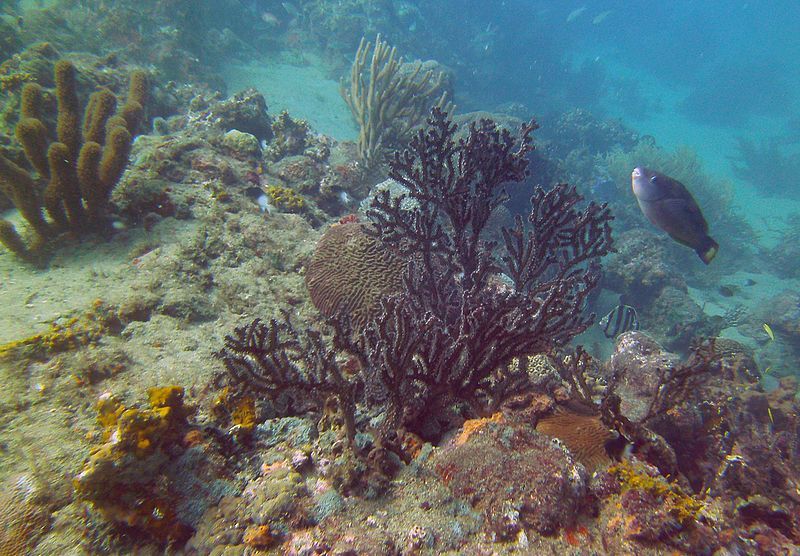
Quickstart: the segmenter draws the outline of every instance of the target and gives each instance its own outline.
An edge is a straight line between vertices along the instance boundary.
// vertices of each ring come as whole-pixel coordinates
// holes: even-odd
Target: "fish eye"
[[[652,183],[656,183],[657,179],[657,176],[653,176],[650,178],[650,182]]]

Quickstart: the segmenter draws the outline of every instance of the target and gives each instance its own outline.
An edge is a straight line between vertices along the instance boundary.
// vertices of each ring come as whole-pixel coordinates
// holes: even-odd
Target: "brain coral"
[[[322,314],[328,317],[345,314],[350,316],[355,330],[363,327],[374,314],[382,297],[400,291],[405,263],[377,240],[366,233],[367,225],[359,222],[347,222],[334,225],[326,231],[320,239],[306,273],[306,282],[312,301]]]

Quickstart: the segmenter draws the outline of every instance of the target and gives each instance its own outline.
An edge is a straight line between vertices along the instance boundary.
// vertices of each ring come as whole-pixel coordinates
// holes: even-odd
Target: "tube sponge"
[[[41,236],[45,237],[49,236],[51,231],[41,212],[41,205],[36,184],[28,172],[0,154],[0,188],[14,203],[22,215],[36,232]]]
[[[85,142],[94,142],[99,144],[103,143],[105,136],[105,127],[108,120],[114,113],[116,109],[117,100],[113,93],[107,89],[103,89],[92,94],[88,102],[85,112],[83,130],[83,137]]]
[[[86,202],[89,221],[94,223],[100,216],[101,210],[105,205],[106,197],[103,193],[103,188],[100,181],[98,172],[103,153],[101,145],[95,142],[86,142],[81,149],[78,159],[77,166],[78,178],[82,196]]]
[[[11,223],[5,220],[0,220],[0,242],[8,249],[23,259],[28,259],[30,254],[25,244]]]
[[[74,230],[78,230],[85,226],[85,214],[82,203],[76,168],[69,158],[70,154],[68,147],[64,144],[59,142],[53,142],[48,150],[48,160],[50,169],[51,179],[48,189],[53,189],[63,201],[67,212],[69,226]]]
[[[38,119],[31,117],[25,117],[20,120],[15,129],[15,135],[18,141],[22,145],[25,155],[42,178],[49,178],[49,169],[46,155],[47,147],[47,132],[43,123]]]
[[[108,133],[103,149],[103,154],[99,168],[99,179],[103,189],[103,194],[106,196],[110,195],[111,190],[121,177],[127,163],[132,141],[132,136],[125,127],[113,127]]]
[[[41,119],[42,93],[42,87],[36,83],[26,83],[22,90],[21,97],[21,118],[32,118]]]
[[[14,132],[35,172],[30,172],[0,155],[0,191],[8,196],[36,233],[35,237],[24,237],[17,233],[12,224],[4,221],[0,225],[0,242],[16,254],[30,261],[45,262],[37,254],[42,245],[56,233],[68,229],[73,231],[102,230],[105,224],[104,212],[111,192],[123,174],[131,150],[132,138],[144,112],[142,105],[147,96],[147,77],[143,71],[133,72],[130,79],[128,100],[120,110],[116,96],[105,88],[92,94],[84,111],[80,107],[77,92],[75,67],[69,61],[60,60],[54,66],[55,94],[57,100],[56,141],[49,144],[47,128],[42,116],[43,92],[39,85],[29,83],[22,90],[20,119]],[[50,223],[43,215],[43,207],[51,219]]]
[[[142,106],[146,104],[149,86],[146,73],[140,70],[132,71],[130,78],[129,91],[127,102],[135,102]]]
[[[58,107],[57,126],[57,136],[59,141],[67,146],[70,155],[68,160],[75,161],[78,154],[80,142],[80,129],[79,102],[76,87],[76,72],[72,63],[65,60],[59,60],[54,67],[54,74],[56,86],[56,94]]]

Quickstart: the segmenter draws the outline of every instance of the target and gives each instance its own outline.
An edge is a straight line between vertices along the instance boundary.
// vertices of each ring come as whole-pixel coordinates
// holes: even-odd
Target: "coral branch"
[[[348,439],[352,443],[355,437],[353,385],[345,378],[335,359],[335,351],[327,347],[317,331],[307,330],[301,335],[291,323],[288,314],[284,312],[282,320],[272,319],[268,324],[256,319],[247,325],[235,328],[233,335],[225,336],[225,347],[214,355],[222,359],[228,372],[235,381],[263,394],[277,405],[285,406],[284,413],[291,414],[310,410],[320,411],[328,398],[334,395],[343,414]]]
[[[399,144],[406,141],[412,129],[423,123],[428,110],[433,106],[450,110],[452,106],[447,100],[447,94],[443,86],[444,74],[430,71],[421,74],[422,65],[419,61],[404,72],[403,58],[398,58],[396,48],[390,46],[377,35],[374,50],[371,43],[362,38],[352,66],[349,90],[342,81],[340,91],[360,128],[358,147],[359,156],[367,168],[373,168],[380,164],[383,150],[392,144]],[[368,62],[370,50],[373,55]]]
[[[529,232],[519,217],[514,228],[504,230],[505,250],[499,259],[493,254],[497,246],[483,239],[490,214],[506,199],[504,183],[522,180],[526,175],[531,132],[537,127],[534,121],[523,127],[517,140],[487,119],[471,126],[467,138],[455,141],[456,128],[442,111],[433,109],[428,129],[417,132],[405,151],[396,154],[390,165],[390,176],[405,187],[408,193],[395,199],[385,193],[376,197],[368,214],[373,223],[376,236],[412,261],[405,280],[406,293],[383,304],[384,312],[366,332],[370,364],[379,371],[391,392],[392,415],[401,416],[411,393],[422,398],[421,407],[429,408],[455,400],[465,401],[480,415],[497,404],[498,384],[507,390],[508,381],[497,377],[498,370],[508,369],[514,357],[547,351],[565,343],[588,327],[594,317],[581,315],[585,298],[598,281],[598,259],[611,249],[610,214],[605,206],[592,203],[583,212],[576,208],[581,199],[574,189],[562,184],[547,192],[538,188],[533,197]],[[512,285],[498,284],[494,276],[503,271],[509,276]],[[406,197],[414,202],[411,209],[403,202]]]

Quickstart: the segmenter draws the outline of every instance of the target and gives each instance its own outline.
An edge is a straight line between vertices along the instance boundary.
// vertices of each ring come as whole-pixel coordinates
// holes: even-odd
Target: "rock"
[[[507,424],[497,419],[489,419],[481,427],[471,426],[471,432],[466,439],[460,434],[461,443],[455,442],[435,458],[435,470],[456,496],[466,499],[477,509],[483,511],[494,536],[499,539],[515,539],[527,529],[531,529],[542,535],[550,535],[571,524],[580,509],[580,503],[586,493],[586,471],[559,442],[536,432],[530,425],[523,423]]]
[[[658,384],[659,376],[658,369],[674,369],[679,363],[679,356],[666,352],[657,342],[641,332],[631,331],[620,335],[616,342],[614,352],[606,365],[607,375],[619,377],[616,392],[622,400],[621,407],[622,413],[631,420],[638,421],[645,416]]]
[[[246,157],[251,156],[259,156],[261,151],[258,139],[252,134],[240,131],[236,129],[230,129],[223,137],[222,141],[224,147],[232,152],[232,154]]]

